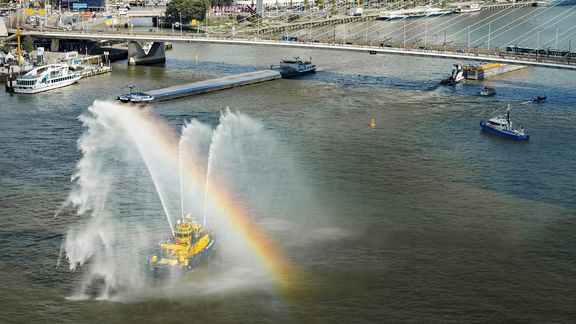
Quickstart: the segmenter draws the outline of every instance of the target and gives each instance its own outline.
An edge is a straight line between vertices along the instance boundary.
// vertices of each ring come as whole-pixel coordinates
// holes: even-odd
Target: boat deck
[[[160,89],[145,91],[141,92],[145,95],[149,95],[154,97],[154,101],[164,101],[208,92],[231,88],[246,85],[273,80],[282,78],[280,72],[272,70],[260,70],[262,71],[257,71],[218,78],[216,79],[200,81],[181,85],[172,86]]]

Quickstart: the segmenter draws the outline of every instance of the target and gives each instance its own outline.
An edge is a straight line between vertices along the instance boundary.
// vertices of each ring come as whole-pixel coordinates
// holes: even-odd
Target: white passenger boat
[[[13,88],[14,92],[19,93],[36,93],[66,86],[75,83],[81,78],[81,74],[76,72],[71,72],[67,64],[51,64],[49,65],[41,66],[33,69],[24,75],[16,79],[16,83]]]
[[[381,12],[378,17],[379,20],[390,20],[407,18],[408,17],[405,13],[404,11],[400,10],[396,11],[391,11]]]
[[[467,13],[478,12],[482,10],[481,6],[477,3],[470,3],[470,4],[463,6],[459,6],[458,8],[454,9],[454,13]]]
[[[377,19],[382,20],[409,19],[407,18],[419,18],[439,16],[452,14],[452,9],[442,9],[434,7],[428,6],[423,7],[418,7],[409,9],[405,9],[393,11],[388,11],[382,12],[378,15]]]

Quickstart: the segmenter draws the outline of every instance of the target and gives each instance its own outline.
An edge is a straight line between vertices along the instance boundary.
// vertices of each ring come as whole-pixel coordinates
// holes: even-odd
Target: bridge
[[[76,32],[51,30],[28,30],[24,34],[56,40],[63,39],[82,39],[98,41],[130,41],[129,50],[137,50],[136,56],[144,54],[137,42],[181,42],[285,47],[357,52],[361,53],[432,57],[460,60],[489,61],[572,70],[576,69],[576,52],[571,52],[572,35],[576,32],[576,25],[568,23],[576,16],[576,6],[554,11],[554,6],[543,8],[524,8],[528,3],[521,3],[476,19],[473,14],[453,14],[434,20],[426,15],[420,18],[406,18],[390,21],[376,21],[380,9],[368,10],[360,17],[344,15],[330,8],[320,11],[268,11],[266,20],[246,18],[239,20],[235,19],[219,26],[213,24],[207,29],[203,29],[205,35],[179,32],[166,33],[158,28],[145,32],[110,32],[105,25],[101,31],[94,28]],[[520,27],[520,31],[514,31],[520,35],[512,40],[508,35],[512,29]],[[558,46],[569,41],[568,50],[558,50]],[[522,21],[538,21],[539,25],[530,24],[522,27]],[[287,41],[281,41],[287,30],[292,34]],[[556,36],[550,35],[550,30],[556,28]],[[507,43],[502,44],[503,34]],[[298,17],[294,20],[295,12]]]
[[[512,63],[519,65],[535,66],[571,70],[576,70],[576,60],[563,60],[559,58],[534,55],[523,55],[496,50],[476,50],[468,52],[458,52],[457,47],[439,46],[429,46],[425,48],[419,47],[412,44],[396,43],[395,46],[385,47],[367,42],[350,42],[290,41],[285,41],[270,39],[263,39],[255,37],[240,37],[236,36],[224,37],[206,37],[189,35],[146,33],[105,33],[41,31],[28,31],[24,34],[38,37],[58,39],[81,39],[99,41],[112,41],[110,40],[133,42],[175,42],[200,43],[257,46],[266,46],[326,50],[343,51],[371,54],[383,54],[413,56],[472,61]]]

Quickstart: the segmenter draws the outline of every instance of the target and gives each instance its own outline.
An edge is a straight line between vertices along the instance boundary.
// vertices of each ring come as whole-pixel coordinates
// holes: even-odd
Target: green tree
[[[165,14],[168,18],[175,22],[180,21],[180,17],[183,23],[190,23],[191,19],[195,19],[200,21],[204,20],[206,13],[210,6],[209,0],[173,0],[167,5]]]
[[[319,9],[324,9],[325,4],[324,1],[325,0],[317,0],[316,2]]]
[[[304,7],[305,9],[309,9],[310,7],[310,0],[304,0]]]
[[[22,49],[28,53],[32,52],[34,50],[33,41],[30,35],[26,35],[22,44]]]
[[[332,15],[335,15],[338,11],[337,5],[338,6],[337,0],[331,0],[332,9],[331,11]]]
[[[12,50],[12,46],[8,41],[4,41],[3,45],[2,46],[2,51],[7,54],[8,52]]]
[[[232,0],[209,0],[209,4],[212,6],[229,6],[234,4],[234,1]]]

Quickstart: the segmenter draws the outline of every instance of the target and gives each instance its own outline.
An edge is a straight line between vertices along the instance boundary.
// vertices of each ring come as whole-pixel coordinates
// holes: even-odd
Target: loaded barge
[[[263,70],[259,71],[246,73],[209,80],[196,82],[143,92],[125,94],[117,97],[116,99],[124,102],[143,103],[163,101],[209,92],[236,87],[246,85],[282,78],[280,72],[272,70]]]
[[[303,61],[298,56],[293,59],[281,61],[279,66],[271,66],[271,69],[246,73],[209,80],[201,81],[154,90],[149,91],[124,94],[117,97],[116,99],[126,103],[135,103],[142,104],[169,100],[204,93],[241,86],[279,79],[285,77],[291,77],[309,73],[315,72],[316,66],[309,61]]]
[[[464,67],[464,78],[471,80],[483,80],[489,77],[521,69],[526,68],[526,66],[506,64],[502,63],[492,63],[490,64],[479,64],[469,65]]]

